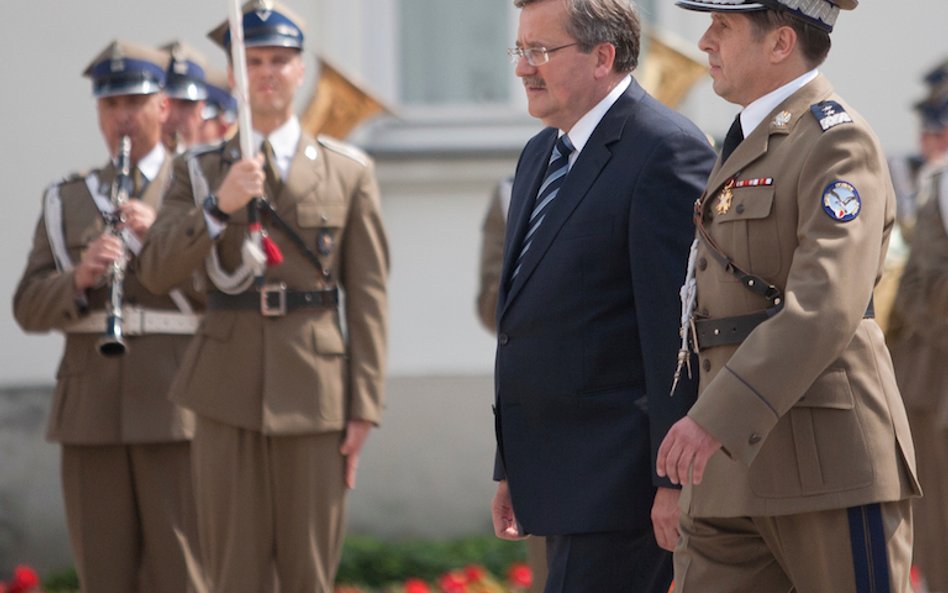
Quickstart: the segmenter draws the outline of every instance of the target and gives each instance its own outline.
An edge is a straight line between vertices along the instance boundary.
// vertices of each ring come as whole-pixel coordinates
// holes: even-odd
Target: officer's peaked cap
[[[90,78],[93,84],[93,96],[98,97],[105,97],[121,95],[140,95],[156,93],[162,91],[165,83],[168,58],[166,54],[156,49],[118,40],[114,40],[97,55],[85,70],[83,75]]]
[[[169,62],[166,74],[166,80],[165,91],[171,98],[189,101],[198,101],[207,99],[206,66],[206,59],[201,53],[185,43],[178,41],[173,41],[159,48],[168,54]]]
[[[244,42],[246,47],[272,46],[294,48],[302,51],[305,25],[303,20],[282,4],[273,0],[250,0],[242,6]],[[209,38],[229,52],[231,44],[229,21],[225,20],[208,34]]]
[[[708,12],[745,12],[758,11],[770,9],[788,12],[811,24],[827,32],[832,31],[840,10],[853,10],[858,4],[858,0],[676,0],[676,4],[681,7],[692,10]]]

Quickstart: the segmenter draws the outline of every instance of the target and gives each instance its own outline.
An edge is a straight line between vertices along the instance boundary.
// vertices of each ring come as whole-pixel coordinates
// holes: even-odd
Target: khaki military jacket
[[[946,214],[942,209],[947,197],[939,195],[941,188],[948,187],[948,167],[944,167],[922,183],[926,198],[918,213],[912,248],[902,276],[892,313],[888,338],[903,399],[907,408],[934,415],[941,426],[948,427],[948,307],[948,235],[945,224]]]
[[[381,216],[379,194],[371,160],[351,147],[326,139],[316,140],[303,133],[281,189],[270,203],[318,258],[327,274],[323,276],[279,227],[269,223],[269,233],[286,259],[281,265],[267,269],[265,282],[282,282],[291,290],[314,291],[338,285],[344,293],[344,306],[295,310],[279,317],[265,317],[257,310],[210,310],[185,357],[180,374],[171,391],[172,399],[200,414],[226,424],[271,434],[297,434],[340,430],[349,418],[380,422],[386,349],[388,249]],[[241,264],[241,247],[247,231],[246,210],[237,211],[215,241],[209,235],[201,203],[205,195],[195,196],[187,157],[176,161],[173,185],[141,255],[142,279],[156,291],[172,286],[198,271],[206,290],[216,290],[208,274],[207,259],[214,248],[225,271],[232,272]],[[193,156],[211,192],[219,187],[231,165],[240,158],[238,138]]]
[[[167,393],[192,336],[159,334],[126,336],[127,352],[121,357],[108,358],[99,354],[97,344],[101,333],[68,333],[69,327],[82,321],[91,313],[104,311],[109,288],[103,284],[87,292],[88,311],[77,303],[73,282],[73,272],[59,269],[47,229],[45,210],[37,225],[27,264],[14,296],[14,314],[19,325],[28,332],[66,332],[64,353],[58,369],[55,393],[48,425],[48,439],[68,444],[106,444],[164,442],[190,439],[193,433],[193,414],[167,400]],[[61,213],[61,234],[70,261],[77,265],[86,246],[103,233],[106,224],[94,201],[85,177],[77,175],[57,184]],[[139,282],[133,260],[127,268],[124,285],[125,303],[155,310],[180,311],[166,292],[150,292]],[[157,177],[146,187],[141,199],[158,210],[170,178],[172,160],[167,157]],[[99,193],[107,196],[116,174],[113,165],[92,172],[99,180]],[[194,310],[201,310],[203,300],[198,293],[187,289],[190,283],[184,279],[179,284]]]
[[[880,145],[866,122],[834,93],[828,81],[820,75],[777,107],[737,148],[726,164],[716,163],[701,204],[704,224],[713,240],[738,267],[779,287],[785,296],[781,311],[756,327],[740,345],[709,348],[699,353],[700,377],[699,397],[689,415],[722,442],[723,449],[712,457],[701,485],[684,491],[683,507],[693,516],[742,516],[791,514],[900,499],[919,493],[910,432],[881,330],[875,320],[864,318],[873,288],[880,277],[895,208],[894,193]],[[711,256],[703,240],[697,254],[697,312],[700,317],[723,318],[766,310],[767,300],[751,292]],[[839,203],[829,200],[833,215],[823,207],[839,180],[856,188],[862,203],[845,202],[846,212],[838,211]],[[829,100],[837,103],[836,115],[816,117],[810,108]],[[718,208],[722,190],[732,179],[736,183],[728,209]]]

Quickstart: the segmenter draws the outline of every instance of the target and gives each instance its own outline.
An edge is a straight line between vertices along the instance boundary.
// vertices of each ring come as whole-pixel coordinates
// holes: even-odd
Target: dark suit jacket
[[[685,276],[688,250],[694,235],[692,212],[714,162],[714,154],[703,134],[689,121],[652,98],[633,80],[632,85],[607,112],[574,164],[539,230],[514,282],[509,282],[535,198],[557,137],[557,129],[547,128],[529,141],[521,154],[512,191],[498,309],[498,340],[495,377],[498,460],[494,479],[507,479],[517,517],[527,532],[544,535],[647,528],[656,485],[668,485],[653,473],[657,449],[668,428],[688,411],[696,396],[695,383],[684,379],[673,398],[669,395],[679,346],[680,288]]]

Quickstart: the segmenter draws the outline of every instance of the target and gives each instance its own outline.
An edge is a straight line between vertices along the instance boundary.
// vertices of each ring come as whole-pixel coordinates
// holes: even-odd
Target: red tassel
[[[284,261],[284,257],[278,246],[275,243],[269,236],[265,235],[262,238],[262,246],[267,257],[267,263],[268,267],[274,267],[279,265]]]

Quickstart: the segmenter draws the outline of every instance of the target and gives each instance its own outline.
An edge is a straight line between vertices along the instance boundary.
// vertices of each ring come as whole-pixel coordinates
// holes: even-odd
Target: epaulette
[[[317,138],[318,143],[327,149],[347,157],[355,161],[363,166],[367,166],[370,161],[369,156],[361,150],[349,144],[341,142],[328,136],[320,135]]]
[[[842,124],[853,123],[852,118],[839,103],[835,101],[828,100],[815,104],[810,107],[811,112],[820,125],[823,132]]]
[[[90,170],[86,170],[82,171],[79,171],[68,174],[58,181],[57,181],[50,185],[64,185],[75,182],[79,181],[83,181],[90,172]]]

